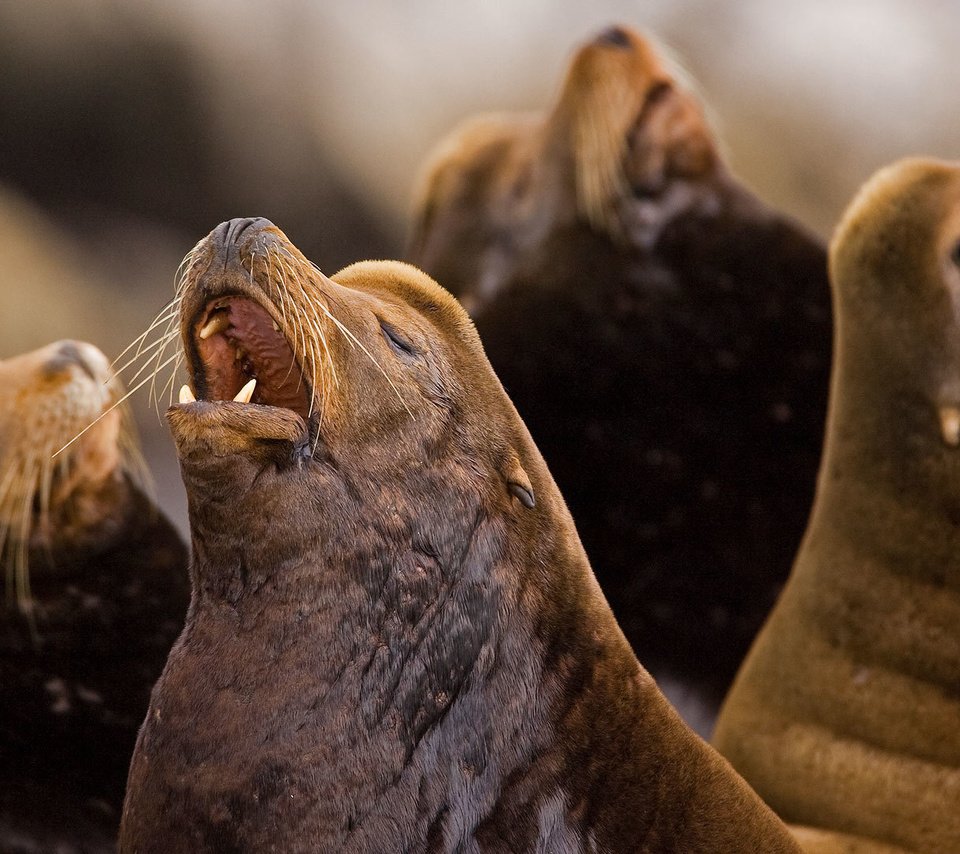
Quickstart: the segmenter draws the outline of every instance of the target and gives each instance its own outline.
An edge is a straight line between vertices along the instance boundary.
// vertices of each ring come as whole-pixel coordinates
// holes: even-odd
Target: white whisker
[[[69,441],[54,453],[54,457],[59,456],[65,449],[69,447],[105,417],[121,405],[133,394],[149,381],[155,378],[155,371],[154,374],[144,377],[141,381],[131,388],[117,401],[113,404]],[[179,352],[166,360],[163,364],[158,366],[156,370],[161,370],[180,356]]]
[[[171,317],[176,315],[179,306],[176,296],[162,307],[148,328],[138,336],[112,361],[111,366],[113,366],[132,348],[145,339],[151,331]]]
[[[136,362],[140,358],[148,355],[167,340],[166,335],[162,335],[148,345],[144,346],[143,350],[138,350],[125,364],[120,367],[114,367],[115,373],[120,374]],[[108,383],[113,378],[107,378],[104,382],[104,384]]]

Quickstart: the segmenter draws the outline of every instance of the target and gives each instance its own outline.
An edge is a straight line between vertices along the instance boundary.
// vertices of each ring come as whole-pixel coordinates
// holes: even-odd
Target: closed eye
[[[384,336],[390,346],[398,355],[407,357],[416,356],[417,352],[413,345],[399,333],[389,324],[381,319],[380,326]]]

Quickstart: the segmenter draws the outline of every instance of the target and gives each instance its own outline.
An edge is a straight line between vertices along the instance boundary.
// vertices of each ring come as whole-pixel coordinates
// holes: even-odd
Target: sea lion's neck
[[[454,696],[483,646],[496,645],[503,635],[496,616],[509,595],[506,573],[489,572],[501,558],[503,534],[500,523],[484,514],[478,505],[464,506],[453,522],[442,520],[454,498],[444,494],[453,487],[440,482],[428,487],[432,506],[403,501],[403,489],[396,492],[339,472],[327,476],[314,463],[300,470],[266,471],[241,489],[239,483],[202,472],[202,483],[185,470],[190,502],[193,598],[198,621],[227,637],[252,632],[268,646],[256,655],[283,655],[290,642],[310,651],[310,666],[321,682],[340,683],[341,700],[354,702],[343,689],[345,672],[363,675],[354,688],[373,706],[391,697],[407,671],[438,671],[436,693]],[[417,475],[426,482],[430,474],[422,469]]]
[[[960,447],[950,441],[949,425],[943,422],[960,401],[952,396],[947,374],[937,370],[937,359],[901,356],[892,348],[887,362],[881,362],[860,342],[851,342],[851,333],[837,350],[824,455],[813,525],[846,526],[848,537],[861,530],[865,540],[881,546],[890,535],[890,547],[900,554],[912,542],[924,541],[911,565],[916,566],[918,560],[954,563],[954,558],[932,547],[938,542],[947,548],[960,521]],[[864,518],[863,506],[883,507],[891,523],[878,526],[876,518]],[[917,525],[941,530],[934,538],[901,536],[905,529],[918,533]],[[960,589],[960,575],[954,580]]]
[[[212,815],[227,798],[238,837],[260,843],[264,814],[311,829],[317,850],[411,850],[427,837],[455,850],[458,839],[476,838],[483,848],[586,850],[610,847],[621,829],[637,841],[670,832],[676,810],[699,816],[695,827],[732,828],[721,790],[752,796],[680,722],[631,653],[599,591],[562,501],[545,474],[536,476],[536,516],[508,512],[423,466],[416,484],[326,483],[325,513],[316,513],[317,480],[287,472],[274,495],[269,469],[239,501],[235,485],[206,483],[203,503],[191,497],[194,593],[188,623],[155,693],[151,715],[159,723],[141,745],[159,766],[184,756],[192,773],[180,774],[177,793]],[[749,833],[779,838],[774,820],[757,801]],[[675,763],[692,769],[688,779],[664,779]],[[260,517],[242,512],[252,494]],[[707,850],[734,850],[724,838]],[[636,781],[658,779],[654,792]]]
[[[884,661],[888,679],[901,690],[920,681],[944,693],[929,708],[948,709],[947,697],[956,678],[957,657],[954,648],[941,643],[960,614],[960,565],[956,545],[960,527],[960,448],[945,442],[940,418],[938,394],[948,386],[937,372],[936,349],[921,342],[907,354],[899,341],[888,354],[857,340],[852,333],[839,336],[825,450],[813,514],[792,575],[777,611],[783,621],[802,623],[807,634],[823,644],[839,667],[859,667],[870,673],[876,661]],[[868,730],[855,721],[854,706],[845,693],[829,712],[862,735]],[[901,603],[921,600],[928,604],[904,618]],[[829,705],[819,697],[818,709]]]
[[[249,542],[218,542],[208,529],[194,533],[194,606],[181,649],[184,664],[212,685],[209,697],[193,694],[187,714],[210,703],[210,725],[238,729],[226,753],[209,761],[232,767],[237,740],[252,740],[249,756],[257,758],[268,744],[269,763],[278,766],[307,749],[316,753],[316,732],[322,732],[326,761],[309,770],[316,790],[356,805],[354,836],[376,825],[376,813],[400,810],[393,799],[409,797],[420,813],[440,817],[449,803],[469,797],[492,804],[506,778],[542,750],[551,738],[551,706],[558,687],[520,596],[516,567],[506,562],[501,521],[470,512],[464,536],[421,541],[416,530],[397,517],[365,515],[361,532],[325,526],[324,537],[311,535],[270,560],[254,564]],[[250,674],[256,674],[256,707],[270,712],[249,718]],[[271,734],[283,717],[284,743],[275,743]],[[160,713],[177,719],[181,711],[171,707]],[[377,775],[355,773],[368,766],[380,769]],[[330,845],[344,845],[346,837],[329,837]],[[171,675],[181,666],[174,651]],[[201,741],[206,720],[196,722]]]

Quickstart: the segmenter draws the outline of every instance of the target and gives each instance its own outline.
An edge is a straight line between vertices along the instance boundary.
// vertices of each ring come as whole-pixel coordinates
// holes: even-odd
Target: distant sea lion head
[[[142,467],[128,412],[115,406],[123,390],[104,355],[93,345],[78,341],[62,341],[0,362],[0,547],[5,559],[8,589],[22,608],[30,602],[28,568],[34,573],[52,574],[70,564],[69,556],[107,547],[122,525],[124,514],[121,509],[128,485],[125,475]]]
[[[441,142],[428,162],[415,205],[415,227],[411,242],[413,258],[459,294],[459,283],[478,282],[486,269],[497,271],[559,225],[580,222],[618,245],[652,246],[664,224],[692,203],[691,191],[723,174],[723,165],[700,102],[682,71],[649,38],[622,26],[612,26],[585,44],[574,54],[555,104],[545,115],[489,115],[468,120]]]
[[[598,231],[619,235],[624,227],[618,202],[633,197],[658,197],[673,180],[699,180],[715,169],[719,160],[701,106],[676,64],[667,59],[651,40],[626,28],[616,26],[607,29],[577,52],[568,70],[558,102],[548,120],[552,134],[571,155],[574,161],[578,210]]]
[[[0,851],[114,852],[124,784],[135,737],[170,646],[181,629],[188,599],[185,549],[178,535],[145,493],[146,473],[119,379],[102,352],[89,343],[66,340],[0,362],[0,564],[6,585],[0,624]]]
[[[851,425],[861,423],[860,410],[869,418],[878,401],[889,417],[889,425],[904,438],[902,451],[918,445],[906,439],[914,424],[940,422],[942,442],[951,448],[960,444],[960,168],[956,164],[917,158],[900,161],[878,172],[859,192],[836,231],[831,248],[831,268],[837,319],[837,357],[832,405],[843,422]],[[877,433],[876,425],[864,426],[863,433]],[[930,433],[930,441],[940,443],[935,430]]]
[[[318,541],[332,552],[366,540],[377,526],[400,525],[406,537],[457,542],[485,505],[514,513],[538,501],[521,459],[527,433],[488,365],[473,325],[455,299],[417,269],[398,262],[363,262],[328,278],[309,262],[271,222],[261,219],[232,221],[217,228],[194,249],[179,295],[181,330],[191,387],[168,413],[187,488],[195,549],[218,565],[222,556],[250,549],[271,566],[284,554],[314,550]],[[423,530],[409,532],[414,519]]]

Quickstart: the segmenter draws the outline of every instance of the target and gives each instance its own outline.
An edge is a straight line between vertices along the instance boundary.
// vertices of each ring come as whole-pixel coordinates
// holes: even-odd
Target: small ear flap
[[[506,479],[509,493],[520,501],[522,505],[528,509],[533,509],[536,503],[533,488],[525,471],[517,455],[513,452],[507,466]]]
[[[533,509],[535,506],[535,498],[532,489],[517,483],[509,483],[509,492],[515,497],[528,509]]]

